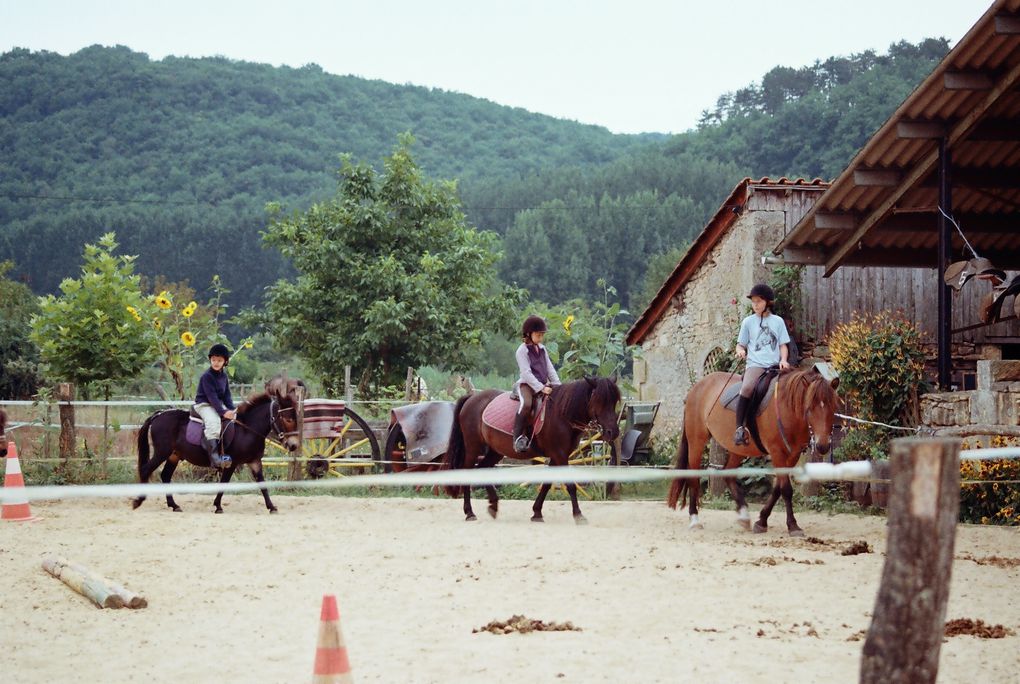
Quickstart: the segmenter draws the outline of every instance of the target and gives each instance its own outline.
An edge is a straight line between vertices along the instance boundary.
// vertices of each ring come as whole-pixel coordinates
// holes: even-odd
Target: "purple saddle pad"
[[[204,430],[204,427],[202,423],[189,420],[186,430],[186,438],[187,442],[193,445],[200,445]]]

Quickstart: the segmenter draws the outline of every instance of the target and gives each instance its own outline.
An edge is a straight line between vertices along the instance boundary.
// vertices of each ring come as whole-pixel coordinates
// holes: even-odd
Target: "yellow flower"
[[[157,306],[161,309],[167,310],[173,307],[172,302],[169,293],[164,291],[157,296],[155,301]]]
[[[190,331],[186,331],[181,334],[181,340],[183,344],[187,347],[192,347],[196,342],[196,338]]]
[[[127,310],[133,317],[137,321],[142,321],[141,317],[138,312],[135,308],[131,306],[126,306]]]
[[[191,301],[182,311],[182,315],[187,318],[190,318],[194,314],[197,309],[198,304],[194,301]]]
[[[162,325],[161,321],[157,318],[153,318],[153,325],[156,330],[162,330]]]
[[[565,319],[562,324],[565,331],[569,337],[571,333],[571,328],[575,318],[574,314],[569,314]]]
[[[243,348],[250,349],[253,347],[253,342],[249,341],[243,345]]]

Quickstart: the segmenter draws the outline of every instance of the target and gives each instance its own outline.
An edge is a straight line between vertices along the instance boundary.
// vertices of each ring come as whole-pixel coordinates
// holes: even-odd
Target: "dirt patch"
[[[973,562],[979,565],[989,565],[1001,568],[1008,569],[1020,567],[1020,559],[1016,558],[1012,558],[995,556],[975,557],[970,554],[962,554],[954,557],[958,560],[965,560]]]
[[[758,566],[775,566],[784,563],[793,563],[809,565],[823,565],[824,561],[817,559],[813,560],[807,559],[799,559],[788,556],[765,556],[754,560],[744,561],[734,559],[727,561],[726,565],[735,565],[744,564]]]
[[[569,621],[562,623],[530,619],[522,615],[513,615],[510,619],[503,621],[494,620],[482,627],[473,629],[471,633],[489,632],[494,634],[527,633],[538,631],[584,631]]]
[[[852,544],[841,552],[841,555],[846,556],[862,554],[867,553],[871,553],[871,549],[869,545],[866,541],[861,540],[852,543]]]
[[[947,637],[953,636],[968,635],[986,639],[999,639],[1014,635],[1014,631],[1005,627],[1001,624],[991,625],[987,625],[981,619],[975,620],[967,618],[961,618],[948,621],[945,626],[944,633]]]

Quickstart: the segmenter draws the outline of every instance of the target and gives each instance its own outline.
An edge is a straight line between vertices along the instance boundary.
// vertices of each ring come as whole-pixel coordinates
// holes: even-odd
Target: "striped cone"
[[[335,595],[324,595],[321,608],[320,625],[313,677],[313,684],[349,684],[353,682],[347,651],[340,627],[337,603]]]
[[[13,522],[30,521],[35,520],[31,513],[27,497],[22,490],[19,495],[18,489],[24,490],[25,484],[18,457],[15,443],[11,440],[8,444],[4,482],[5,493],[14,495],[12,499],[5,499],[2,505],[2,512],[0,512],[0,519]]]

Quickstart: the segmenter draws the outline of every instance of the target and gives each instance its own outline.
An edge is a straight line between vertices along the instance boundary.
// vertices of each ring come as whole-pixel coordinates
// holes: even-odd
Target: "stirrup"
[[[525,435],[521,435],[516,438],[513,445],[515,452],[519,453],[523,453],[529,450],[530,445],[530,441]]]
[[[747,433],[747,429],[743,426],[738,426],[735,433],[734,438],[734,443],[739,446],[743,446],[748,444]]]

